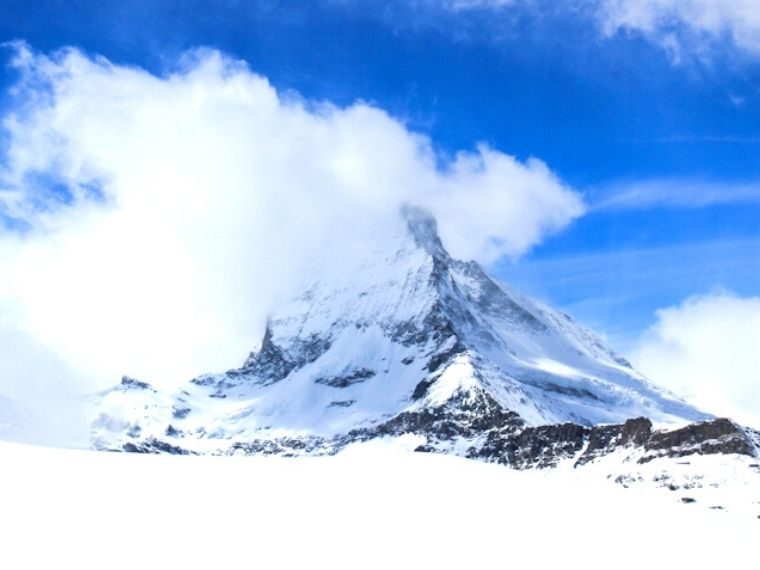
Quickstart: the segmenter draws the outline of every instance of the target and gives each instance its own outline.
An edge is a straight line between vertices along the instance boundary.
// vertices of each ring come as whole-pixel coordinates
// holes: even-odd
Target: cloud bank
[[[45,56],[19,44],[12,64],[19,75],[2,122],[3,156],[0,181],[0,334],[23,337],[24,348],[2,357],[16,360],[12,376],[4,365],[0,392],[30,375],[55,377],[56,365],[43,370],[24,368],[41,350],[73,373],[80,388],[97,389],[112,385],[125,373],[166,387],[203,372],[221,370],[238,365],[259,340],[264,320],[273,302],[309,269],[321,268],[360,249],[365,230],[393,223],[402,204],[427,206],[438,218],[443,238],[454,254],[490,262],[502,256],[518,256],[583,213],[583,201],[536,158],[524,162],[483,145],[448,158],[437,152],[432,141],[372,105],[360,102],[344,108],[279,91],[241,62],[209,49],[186,54],[170,74],[158,76],[68,48]]]
[[[760,427],[760,311],[760,297],[743,298],[727,293],[690,297],[680,305],[658,310],[656,323],[644,336],[631,356],[634,365],[656,382],[669,388],[696,405],[710,412],[731,417],[755,427]]]

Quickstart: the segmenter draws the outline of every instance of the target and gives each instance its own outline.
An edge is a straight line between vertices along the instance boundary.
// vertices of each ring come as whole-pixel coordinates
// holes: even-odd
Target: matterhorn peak
[[[750,436],[732,423],[714,424],[711,417],[650,383],[595,335],[566,316],[497,282],[478,263],[453,260],[440,240],[435,219],[424,209],[408,206],[400,210],[405,227],[386,243],[374,243],[374,249],[338,281],[326,276],[305,288],[300,295],[272,310],[261,344],[239,368],[194,378],[175,393],[161,393],[134,379],[102,395],[91,435],[96,448],[179,453],[238,453],[331,454],[354,442],[381,437],[415,436],[420,450],[454,453],[523,467],[553,465],[566,458],[582,464],[623,446],[638,446],[640,453],[658,454],[672,452],[651,422],[706,425],[688,432],[690,449],[698,449],[710,437],[725,440],[728,449],[754,450]]]
[[[439,236],[437,222],[431,213],[423,208],[416,206],[405,205],[401,209],[401,214],[407,225],[408,230],[413,237],[417,245],[439,260],[447,260],[451,259],[444,247]]]

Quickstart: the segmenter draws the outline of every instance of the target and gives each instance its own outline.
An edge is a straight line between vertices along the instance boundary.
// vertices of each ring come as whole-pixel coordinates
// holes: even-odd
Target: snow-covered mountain
[[[756,434],[727,420],[716,420],[647,381],[598,337],[566,316],[495,281],[477,263],[454,260],[442,246],[433,218],[419,209],[406,208],[397,230],[374,241],[371,249],[327,278],[310,283],[300,296],[279,307],[270,318],[262,342],[240,368],[194,378],[174,394],[162,392],[139,380],[125,377],[118,386],[93,398],[99,412],[92,426],[92,444],[99,449],[156,452],[232,454],[236,453],[331,454],[354,442],[382,437],[415,436],[418,451],[440,451],[522,467],[555,465],[567,459],[579,466],[623,450],[641,465],[662,456],[675,457],[697,453],[734,453],[750,457],[757,455]]]

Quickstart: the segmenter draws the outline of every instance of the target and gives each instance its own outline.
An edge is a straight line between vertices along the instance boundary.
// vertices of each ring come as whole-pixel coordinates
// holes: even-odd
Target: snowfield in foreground
[[[716,510],[698,494],[696,503],[682,503],[685,493],[641,485],[626,489],[597,477],[593,470],[562,469],[522,472],[452,456],[406,452],[381,440],[351,447],[337,456],[315,458],[172,456],[64,450],[0,443],[0,537],[0,565],[4,568],[224,568],[407,568],[462,567],[584,568],[751,567],[757,562],[760,506],[755,501],[750,508]],[[720,496],[726,498],[733,488],[724,486]]]

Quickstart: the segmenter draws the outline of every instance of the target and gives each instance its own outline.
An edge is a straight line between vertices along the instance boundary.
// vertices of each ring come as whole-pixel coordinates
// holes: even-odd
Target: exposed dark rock
[[[306,338],[295,339],[293,343],[287,349],[288,356],[298,369],[301,367],[316,360],[330,348],[331,344],[330,339],[316,335],[312,335]]]
[[[303,366],[315,360],[330,348],[330,339],[315,335],[305,338],[294,339],[286,349],[277,345],[273,339],[271,323],[268,323],[260,349],[252,353],[241,368],[228,370],[221,381],[208,376],[204,376],[191,381],[199,385],[216,385],[221,389],[238,385],[242,382],[249,382],[265,386],[273,384],[285,378],[295,369]]]
[[[737,454],[751,456],[755,456],[755,450],[744,430],[729,419],[722,418],[713,420],[693,423],[677,430],[654,432],[644,446],[647,452],[638,462],[644,463],[660,457],[684,457],[696,454],[704,455],[713,454]]]
[[[273,342],[271,328],[268,323],[262,342],[262,344],[258,352],[252,353],[241,369],[227,372],[228,376],[236,376],[245,373],[245,374],[265,380],[264,384],[269,384],[274,383],[286,377],[295,367],[295,363],[289,361],[286,357],[282,349]]]
[[[416,385],[412,395],[412,400],[419,400],[425,396],[429,388],[434,382],[434,380],[422,380]]]
[[[403,412],[374,427],[355,429],[344,435],[336,437],[335,446],[340,448],[349,443],[373,439],[378,437],[397,436],[410,433],[424,435],[428,438],[431,447],[435,448],[435,442],[446,442],[459,438],[473,438],[490,430],[515,431],[525,424],[517,413],[505,410],[485,392],[478,390],[457,394],[442,406],[425,408],[415,411]]]
[[[190,382],[199,386],[208,386],[212,385],[216,383],[215,377],[208,375],[204,375],[193,379]]]
[[[150,390],[155,392],[155,389],[151,385],[147,383],[127,376],[123,376],[120,385],[124,388],[129,389]]]
[[[600,401],[599,397],[587,389],[581,389],[569,386],[564,386],[553,383],[541,383],[541,388],[549,391],[579,398]]]
[[[375,376],[376,372],[370,369],[362,368],[344,376],[328,377],[321,377],[314,380],[315,383],[329,386],[337,388],[345,388],[351,385],[365,381],[370,378]]]
[[[327,406],[330,407],[349,407],[355,403],[355,400],[342,400],[340,401],[333,401]]]
[[[615,483],[627,488],[635,484],[640,483],[644,480],[642,478],[640,475],[636,476],[629,474],[625,474],[621,475],[618,475],[614,480]]]
[[[156,454],[163,453],[177,455],[193,455],[194,453],[163,441],[154,438],[150,438],[138,443],[127,442],[122,446],[123,451],[134,453],[145,453]]]
[[[141,436],[142,429],[139,425],[135,424],[132,424],[127,428],[126,433],[129,437],[133,438],[137,438]]]
[[[235,443],[224,453],[227,455],[234,455],[238,454],[249,455],[280,455],[284,457],[290,457],[305,453],[311,453],[318,452],[322,455],[331,455],[337,452],[338,448],[334,447],[332,440],[314,436],[309,437],[289,438],[280,438],[268,440],[255,440],[244,443]]]
[[[520,432],[511,434],[507,433],[491,432],[482,447],[470,456],[504,464],[520,469],[535,467],[541,468],[556,466],[560,460],[574,457],[583,449],[590,430],[586,427],[571,423],[560,424],[526,428]]]
[[[623,425],[601,425],[592,427],[589,436],[588,444],[583,454],[576,463],[577,467],[609,453],[620,447],[629,446],[642,446],[649,441],[652,431],[652,425],[650,420],[646,418],[636,418],[628,420]]]
[[[189,408],[182,408],[174,407],[172,413],[172,417],[176,419],[183,419],[187,417],[191,411],[191,409]]]
[[[377,435],[398,435],[406,433],[422,434],[438,440],[448,440],[458,437],[470,438],[491,430],[503,430],[514,431],[525,424],[517,413],[505,410],[488,394],[479,390],[456,394],[445,404],[441,406],[401,413],[373,429]]]
[[[448,363],[456,356],[464,352],[466,349],[456,337],[451,337],[453,340],[452,346],[432,356],[426,365],[426,369],[431,373],[438,371],[443,365]]]
[[[395,324],[387,331],[390,339],[408,347],[425,345],[431,342],[441,345],[449,338],[457,338],[457,333],[449,315],[447,308],[439,298],[433,304],[421,323],[414,321],[406,321]]]

